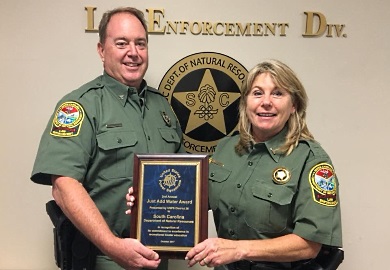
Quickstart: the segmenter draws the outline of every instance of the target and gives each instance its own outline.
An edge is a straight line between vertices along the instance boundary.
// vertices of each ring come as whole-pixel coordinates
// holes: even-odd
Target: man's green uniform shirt
[[[126,206],[125,195],[132,184],[133,170],[133,159],[135,153],[167,153],[184,152],[181,142],[182,138],[182,132],[176,117],[166,99],[156,90],[146,86],[145,81],[140,96],[135,88],[128,87],[104,74],[62,98],[58,104],[52,120],[48,123],[41,140],[31,178],[34,182],[51,185],[51,175],[67,176],[80,181],[96,204],[114,234],[120,237],[129,237],[130,217],[125,214]]]

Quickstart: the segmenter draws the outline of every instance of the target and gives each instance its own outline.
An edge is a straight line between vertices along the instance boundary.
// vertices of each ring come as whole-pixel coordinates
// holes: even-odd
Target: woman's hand
[[[127,203],[126,203],[129,208],[124,212],[128,215],[132,214],[131,213],[131,208],[134,206],[135,198],[132,194],[133,194],[133,187],[130,187],[128,190],[128,192],[125,197],[126,197],[126,199]]]
[[[186,256],[186,260],[188,260],[188,266],[191,267],[197,263],[199,263],[201,266],[214,267],[227,264],[233,262],[240,260],[241,255],[238,248],[238,241],[229,240],[220,238],[210,238],[198,244],[189,251]]]

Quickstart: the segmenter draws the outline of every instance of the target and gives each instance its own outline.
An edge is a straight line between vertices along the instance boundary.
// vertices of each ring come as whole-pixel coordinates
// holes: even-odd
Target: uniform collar
[[[147,84],[145,80],[144,79],[141,83],[139,91],[139,94],[136,88],[134,87],[129,87],[129,93],[131,88],[133,90],[131,90],[132,92],[136,91],[136,92],[139,96],[140,98],[144,98],[145,100],[146,96],[147,90],[148,89]]]
[[[148,88],[145,80],[143,80],[140,86],[140,89],[138,90],[134,87],[128,87],[128,98],[129,102],[136,102],[141,109],[143,114],[146,106],[146,99],[147,93]]]
[[[130,87],[123,84],[118,81],[110,76],[105,72],[103,74],[103,83],[116,95],[123,106],[125,106],[126,103],[128,99],[131,95],[138,95],[138,90],[134,87]],[[147,84],[145,80],[143,80],[141,84],[141,89],[140,94],[141,98],[146,96],[147,88]]]
[[[288,130],[287,126],[286,126],[277,134],[269,140],[263,143],[259,143],[255,144],[255,148],[256,148],[261,145],[264,145],[267,150],[269,154],[274,160],[276,162],[278,162],[282,154],[276,153],[276,151],[275,150],[279,148],[285,141],[285,140]]]

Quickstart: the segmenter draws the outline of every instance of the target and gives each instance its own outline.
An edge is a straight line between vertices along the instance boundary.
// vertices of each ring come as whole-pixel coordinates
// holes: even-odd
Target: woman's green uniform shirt
[[[210,162],[209,183],[209,200],[210,206],[213,211],[218,237],[235,240],[252,239],[269,239],[293,233],[305,239],[327,245],[342,247],[342,237],[338,182],[335,174],[330,178],[330,182],[333,195],[320,196],[313,188],[318,186],[311,184],[316,179],[321,179],[321,171],[312,169],[321,166],[326,166],[325,173],[331,173],[333,168],[329,157],[317,142],[311,141],[300,141],[297,147],[290,155],[286,156],[273,153],[282,144],[286,133],[286,129],[267,142],[255,144],[250,152],[241,156],[237,155],[234,151],[234,147],[238,143],[239,135],[225,138],[220,141]],[[289,173],[291,177],[287,182],[276,181],[273,173],[277,170]],[[328,204],[320,203],[323,196],[331,200]]]

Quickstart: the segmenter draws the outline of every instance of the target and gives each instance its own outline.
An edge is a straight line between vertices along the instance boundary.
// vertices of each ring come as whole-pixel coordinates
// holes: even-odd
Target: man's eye
[[[147,47],[147,43],[144,41],[139,41],[139,43],[138,41],[136,45],[141,48],[146,48]]]
[[[116,46],[119,48],[123,48],[126,47],[127,43],[123,41],[119,42],[116,42]]]

